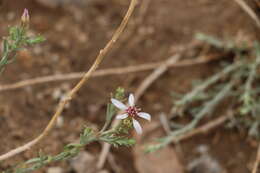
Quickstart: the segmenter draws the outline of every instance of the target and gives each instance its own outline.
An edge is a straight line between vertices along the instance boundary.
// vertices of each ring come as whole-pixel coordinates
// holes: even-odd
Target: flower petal
[[[133,125],[135,129],[138,134],[142,134],[142,128],[138,121],[134,119],[133,120]]]
[[[117,119],[124,119],[128,117],[128,114],[119,114],[121,115],[117,115],[116,118]]]
[[[122,110],[126,110],[127,108],[127,106],[118,100],[117,99],[113,99],[112,97],[111,101],[114,105],[115,106],[120,109]]]
[[[135,105],[134,101],[135,103],[134,99],[134,95],[132,94],[130,94],[128,100],[128,102],[130,106],[134,106]]]
[[[138,115],[140,117],[145,119],[149,121],[151,121],[151,115],[147,113],[143,112],[139,112]]]

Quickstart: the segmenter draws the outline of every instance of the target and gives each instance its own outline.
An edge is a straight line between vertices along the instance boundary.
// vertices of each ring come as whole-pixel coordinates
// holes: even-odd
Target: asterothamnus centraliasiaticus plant
[[[128,100],[128,106],[124,104],[120,101],[116,99],[112,98],[111,101],[113,104],[115,106],[120,109],[124,111],[124,113],[116,116],[116,119],[121,119],[131,118],[133,123],[133,126],[138,134],[141,134],[142,132],[142,128],[140,124],[136,119],[138,117],[140,117],[149,121],[151,120],[151,115],[147,113],[143,112],[141,112],[140,113],[141,109],[135,106],[135,102],[134,95],[132,94],[130,94]]]

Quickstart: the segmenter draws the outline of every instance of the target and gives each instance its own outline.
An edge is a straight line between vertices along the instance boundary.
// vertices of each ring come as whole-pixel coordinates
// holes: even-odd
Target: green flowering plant
[[[170,114],[176,117],[182,117],[186,114],[191,115],[192,119],[189,123],[181,124],[173,122],[172,124],[170,133],[166,136],[158,139],[155,144],[147,145],[145,152],[154,152],[166,146],[171,143],[175,143],[179,142],[181,138],[195,130],[205,118],[211,116],[212,118],[217,110],[218,106],[222,105],[224,101],[228,100],[229,107],[226,108],[228,113],[232,114],[232,118],[227,119],[227,127],[243,128],[247,131],[249,136],[258,140],[260,139],[260,121],[259,114],[260,108],[259,90],[260,92],[259,79],[260,53],[260,46],[259,42],[255,41],[254,44],[250,45],[244,42],[239,44],[231,41],[223,41],[211,36],[199,33],[196,38],[210,45],[212,50],[216,50],[220,52],[227,53],[232,56],[232,61],[220,64],[221,66],[220,70],[214,73],[206,79],[197,84],[192,90],[184,94],[178,93],[173,93],[173,106]]]
[[[29,13],[27,9],[24,9],[24,11],[21,18],[21,22],[20,25],[11,27],[9,29],[9,34],[7,37],[3,38],[2,47],[2,57],[0,61],[0,73],[2,73],[7,65],[15,61],[16,57],[18,51],[24,49],[25,47],[34,45],[42,42],[45,40],[41,35],[33,37],[28,36],[29,24],[30,18]]]
[[[110,144],[115,147],[124,146],[129,147],[135,145],[135,140],[130,137],[130,131],[134,128],[138,134],[141,134],[142,130],[140,125],[137,120],[137,116],[148,120],[152,120],[150,114],[142,112],[135,106],[134,99],[134,95],[132,94],[129,95],[129,106],[127,106],[120,101],[124,99],[124,92],[125,92],[123,88],[118,88],[114,96],[111,100],[112,104],[108,103],[107,107],[106,116],[106,122],[101,130],[97,131],[89,127],[85,127],[80,135],[80,139],[78,143],[71,143],[66,145],[61,153],[53,156],[51,155],[46,155],[41,152],[38,156],[16,166],[10,169],[2,172],[5,173],[24,173],[31,172],[51,163],[70,159],[78,155],[80,151],[84,150],[85,146],[93,142],[105,142]],[[109,128],[111,123],[115,116],[120,121],[117,126]],[[121,108],[124,112],[124,114],[120,114],[116,116],[116,108]]]
[[[9,172],[22,173],[34,171],[50,163],[66,160],[70,159],[78,155],[81,150],[85,149],[85,146],[93,142],[106,142],[116,147],[123,146],[131,146],[135,144],[135,140],[130,137],[130,131],[136,126],[134,121],[137,115],[141,117],[139,110],[133,105],[134,100],[131,100],[131,105],[126,108],[130,108],[124,111],[132,118],[122,120],[114,127],[109,128],[113,119],[117,112],[115,105],[110,103],[107,105],[106,120],[104,126],[99,130],[95,130],[89,127],[85,127],[82,132],[78,143],[72,143],[68,144],[64,147],[63,151],[56,155],[47,155],[41,152],[36,157],[22,163],[16,165],[7,170],[3,171],[5,173]],[[0,162],[1,162],[22,152],[29,149],[34,145],[40,142],[50,131],[63,110],[66,104],[74,97],[77,92],[89,78],[94,71],[96,70],[106,54],[112,47],[119,37],[125,28],[132,14],[137,3],[137,0],[131,0],[129,7],[121,23],[110,40],[103,49],[101,49],[90,69],[85,74],[79,82],[69,91],[65,97],[61,99],[57,109],[49,123],[41,134],[33,140],[8,152],[4,154],[0,155]],[[2,69],[13,60],[15,59],[16,52],[28,45],[32,45],[40,42],[44,40],[41,36],[32,38],[27,36],[27,32],[29,25],[29,15],[28,10],[25,9],[21,19],[22,21],[20,26],[10,28],[10,36],[4,39],[4,55],[2,59]],[[112,103],[116,100],[122,104],[120,100],[124,100],[124,89],[118,88],[112,100]],[[134,99],[132,94],[130,99]],[[139,127],[139,133],[141,127]]]

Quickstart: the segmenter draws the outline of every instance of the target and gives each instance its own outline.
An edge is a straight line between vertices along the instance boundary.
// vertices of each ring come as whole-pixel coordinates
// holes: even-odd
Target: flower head
[[[25,8],[23,13],[21,17],[22,24],[24,25],[28,25],[30,18],[28,9]]]
[[[142,128],[140,124],[136,119],[138,117],[139,117],[143,118],[149,121],[151,120],[151,115],[147,113],[143,112],[141,112],[141,109],[135,106],[134,94],[130,94],[128,100],[128,106],[127,106],[118,100],[113,98],[111,100],[112,103],[118,108],[124,111],[124,113],[116,116],[116,119],[125,119],[129,117],[132,118],[133,125],[137,133],[140,134],[142,133]]]

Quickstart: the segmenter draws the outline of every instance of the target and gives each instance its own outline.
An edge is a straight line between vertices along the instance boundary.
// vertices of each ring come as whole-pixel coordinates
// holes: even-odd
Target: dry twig
[[[257,173],[257,170],[259,166],[260,160],[260,142],[259,144],[257,154],[255,164],[254,162],[254,166],[252,172],[253,173]]]
[[[111,154],[113,153],[109,153],[108,157],[108,161],[110,164],[112,168],[115,173],[119,173],[122,172],[122,171],[115,159],[114,155]]]
[[[147,77],[145,79],[138,88],[135,93],[135,96],[136,100],[140,100],[139,99],[152,83],[162,75],[167,70],[170,65],[174,64],[179,60],[180,56],[179,54],[178,54],[171,57],[163,64],[156,69]]]
[[[255,22],[258,28],[259,27],[260,29],[260,22],[258,17],[255,12],[251,9],[247,3],[242,0],[235,0],[235,3],[236,1],[238,5],[252,18]]]
[[[0,85],[0,92],[17,89],[25,87],[30,86],[52,82],[56,82],[76,79],[81,78],[84,76],[84,72],[76,72],[74,73],[62,74],[56,75],[52,75],[30,79],[25,80],[13,83],[12,84]],[[98,77],[112,75],[119,75],[149,70],[155,69],[157,68],[166,62],[167,61],[159,61],[161,62],[153,63],[149,63],[140,65],[136,65],[125,67],[113,68],[98,70],[94,72],[93,73],[90,77]],[[223,57],[218,54],[214,54],[216,55],[206,56],[208,57],[202,56],[194,60],[184,60],[180,62],[173,64],[169,65],[169,67],[182,67],[194,65],[199,64],[207,63],[211,61],[219,59]]]
[[[208,131],[212,130],[217,127],[221,125],[229,119],[233,117],[234,116],[231,111],[226,114],[228,115],[224,115],[211,121],[206,124],[201,126],[201,127],[196,128],[193,130],[177,138],[175,138],[173,142],[175,143],[192,137],[200,134],[204,134],[210,132]]]
[[[144,39],[143,35],[139,34],[138,31],[139,28],[144,25],[143,19],[144,20],[146,13],[147,15],[148,8],[150,4],[151,0],[141,0],[140,3],[139,11],[137,11],[137,17],[132,20],[129,24],[127,32],[124,35],[121,40],[121,44],[117,44],[119,45],[114,49],[116,50],[121,49],[124,44],[127,43],[127,47],[129,50],[129,46],[131,48],[134,43],[138,43],[139,41]]]
[[[164,113],[160,114],[160,118],[159,116],[161,124],[163,128],[167,135],[169,135],[171,131],[171,130],[170,126],[168,122],[169,122],[168,119]]]
[[[180,136],[176,138],[171,142],[176,143],[177,143],[182,141],[193,137],[197,135],[203,134],[207,134],[208,133],[212,130],[223,124],[223,123],[232,118],[233,118],[234,115],[230,112],[227,113],[227,115],[224,115],[217,118],[199,127],[195,128],[191,131],[188,132],[183,135]],[[157,125],[150,130],[151,131],[153,131],[159,128],[160,128],[166,124],[161,123],[161,125]],[[165,130],[167,134],[170,131],[166,130]],[[164,129],[166,128],[164,127],[163,127]],[[168,126],[167,124],[166,126]],[[168,130],[168,127],[167,128]]]
[[[113,46],[115,42],[116,42],[128,23],[129,19],[132,14],[136,4],[137,0],[132,0],[130,4],[127,12],[125,16],[120,25],[113,35],[111,40],[107,43],[103,50],[101,49],[95,61],[89,70],[85,73],[83,77],[76,85],[67,95],[64,99],[61,100],[57,109],[55,113],[47,126],[41,134],[33,140],[29,142],[24,145],[12,150],[7,153],[0,156],[0,161],[4,160],[20,153],[31,148],[33,146],[38,143],[45,137],[49,134],[50,131],[53,127],[55,123],[57,118],[59,117],[63,110],[65,106],[75,95],[81,87],[85,84],[92,74],[97,68],[107,53]]]

